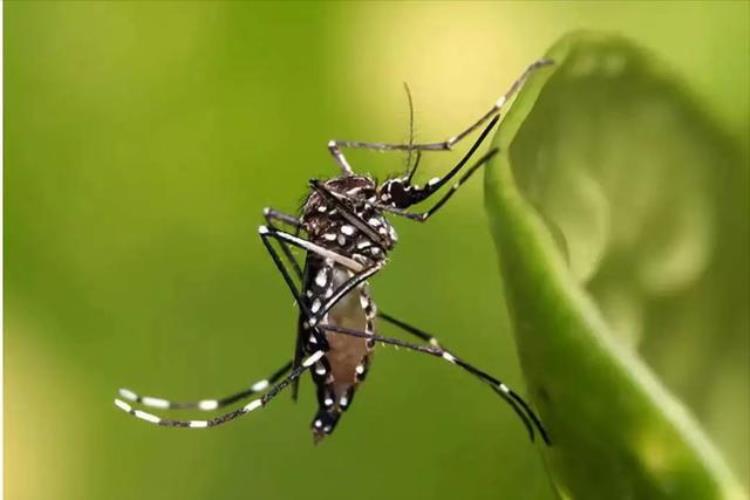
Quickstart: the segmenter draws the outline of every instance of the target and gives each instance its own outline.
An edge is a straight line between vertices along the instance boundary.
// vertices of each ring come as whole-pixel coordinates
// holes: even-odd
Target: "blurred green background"
[[[313,448],[308,426],[315,408],[310,382],[305,379],[297,406],[284,396],[263,411],[227,427],[195,432],[156,428],[128,418],[111,405],[116,388],[125,385],[143,392],[183,399],[221,395],[269,373],[292,354],[296,309],[256,235],[263,206],[296,211],[310,177],[337,173],[324,145],[332,138],[408,140],[408,110],[401,82],[409,82],[415,99],[417,138],[430,140],[448,137],[486,109],[529,62],[540,56],[564,31],[579,28],[619,31],[658,53],[685,78],[710,114],[740,143],[747,158],[750,8],[748,3],[326,3],[5,3],[5,494],[10,499],[370,498],[553,498],[540,456],[514,415],[478,383],[438,362],[405,352],[381,348],[370,376],[334,437]],[[502,301],[500,278],[483,208],[481,181],[473,181],[427,226],[396,222],[401,241],[388,268],[372,284],[381,308],[434,332],[457,351],[524,391]],[[695,410],[746,485],[748,476],[747,423],[713,421],[696,405]],[[714,385],[737,400],[729,414],[747,415],[747,364],[734,367]],[[404,157],[364,153],[349,155],[354,167],[381,176],[404,167]],[[678,361],[655,366],[676,393],[690,403],[692,391],[707,390],[682,383]],[[446,170],[456,154],[426,158],[422,179]],[[733,341],[739,354],[747,354],[747,322]],[[656,361],[664,355],[659,339],[643,343]],[[715,375],[716,360],[693,364],[702,373]]]

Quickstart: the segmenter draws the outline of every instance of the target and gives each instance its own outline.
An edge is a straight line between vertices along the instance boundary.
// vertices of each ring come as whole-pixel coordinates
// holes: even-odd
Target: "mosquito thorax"
[[[331,193],[342,196],[336,200],[313,189],[304,204],[301,218],[303,227],[314,243],[347,255],[356,256],[370,260],[383,260],[387,251],[393,248],[397,240],[397,234],[378,206],[380,202],[376,182],[371,178],[366,176],[348,175],[325,180],[321,185]],[[356,215],[357,220],[348,219],[344,211]]]

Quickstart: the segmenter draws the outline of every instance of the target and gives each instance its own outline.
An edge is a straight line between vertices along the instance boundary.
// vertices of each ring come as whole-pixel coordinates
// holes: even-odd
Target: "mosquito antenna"
[[[420,161],[421,153],[417,150],[416,157],[416,161],[412,167],[412,156],[414,151],[413,147],[414,141],[414,108],[412,95],[408,83],[404,82],[403,84],[407,97],[409,108],[409,144],[407,162],[407,182],[410,182]]]

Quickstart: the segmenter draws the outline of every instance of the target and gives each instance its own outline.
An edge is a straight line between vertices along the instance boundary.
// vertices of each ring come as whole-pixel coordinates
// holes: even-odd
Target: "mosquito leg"
[[[314,302],[310,310],[314,314],[308,317],[308,324],[314,326],[345,296],[372,276],[381,270],[384,264],[383,262],[379,262],[360,272],[353,275],[336,289],[328,300],[324,304],[320,302]]]
[[[272,208],[266,207],[263,211],[264,217],[269,224],[273,224],[273,221],[277,221],[282,222],[291,226],[295,228],[299,228],[302,224],[300,220],[296,217],[276,210]]]
[[[378,311],[378,317],[393,325],[397,326],[403,330],[430,344],[431,345],[439,348],[443,348],[442,345],[437,338],[422,330],[408,324],[396,318],[381,311]]]
[[[454,194],[477,170],[488,162],[498,151],[497,149],[492,149],[484,155],[466,171],[444,196],[438,200],[433,206],[426,211],[419,213],[409,212],[405,210],[386,205],[376,204],[377,208],[395,215],[419,222],[425,222],[441,208]]]
[[[510,100],[534,71],[544,66],[552,64],[552,60],[542,59],[531,64],[511,86],[504,95],[500,97],[490,109],[477,120],[459,133],[441,142],[416,144],[397,144],[351,141],[343,141],[331,140],[328,145],[329,150],[345,174],[351,174],[352,170],[341,151],[342,148],[351,148],[368,149],[380,151],[408,151],[412,150],[423,151],[442,151],[451,150],[454,145],[480,127],[498,113],[505,103]]]
[[[432,356],[441,358],[452,364],[457,365],[489,386],[511,406],[527,428],[531,439],[534,439],[534,428],[538,430],[546,444],[551,444],[548,435],[542,423],[527,403],[516,393],[501,381],[468,363],[442,348],[435,346],[429,346],[414,344],[399,339],[391,338],[329,324],[319,324],[319,328],[327,331],[355,337],[370,339],[376,342],[402,347],[410,350],[424,353]]]
[[[276,230],[278,229],[273,222],[278,221],[291,226],[298,232],[302,225],[300,220],[296,217],[267,207],[263,209],[263,214],[269,228]],[[282,251],[287,259],[292,264],[295,273],[301,280],[303,275],[302,269],[292,253],[288,243],[284,241],[280,241]]]
[[[369,268],[365,268],[358,262],[307,241],[284,232],[263,226],[258,229],[262,239],[277,268],[281,273],[297,303],[306,321],[301,324],[305,331],[310,330],[316,344],[327,350],[327,342],[322,331],[315,326],[340,299],[382,268],[383,264],[379,263]],[[303,298],[294,283],[290,274],[269,239],[274,238],[282,243],[287,242],[335,262],[357,265],[343,266],[356,273],[335,290],[330,289],[330,297],[326,297],[325,304],[321,298],[316,298],[309,306]],[[292,367],[296,367],[300,351],[300,343],[295,350],[295,362]],[[299,343],[303,339],[297,339]],[[295,387],[293,392],[297,392]]]
[[[256,382],[247,388],[230,395],[216,399],[205,399],[197,401],[183,402],[179,402],[168,400],[163,398],[148,396],[142,396],[128,389],[119,389],[118,394],[124,399],[134,403],[138,403],[146,407],[161,409],[194,409],[206,411],[212,411],[232,404],[236,402],[263,391],[276,382],[291,369],[292,363],[291,360],[267,378]]]
[[[481,145],[500,118],[496,115],[485,128],[476,141],[458,163],[447,173],[442,177],[437,177],[430,180],[425,186],[410,185],[411,172],[395,181],[405,186],[409,206],[419,203],[429,198],[452,179],[464,166]],[[484,155],[467,170],[451,188],[447,193],[443,195],[433,207],[422,213],[409,212],[404,209],[376,202],[372,205],[381,210],[421,222],[425,221],[450,199],[463,183],[467,181],[476,170],[485,164],[497,153],[497,149],[493,149]],[[341,198],[357,201],[357,200],[342,194],[333,193],[317,180],[313,180],[310,185],[328,198],[334,200],[339,206],[344,207]],[[349,219],[356,218],[359,222],[349,221],[359,226],[367,224],[349,210],[343,210],[342,214]],[[366,231],[362,229],[376,244],[378,240],[374,240]]]
[[[324,258],[330,259],[346,268],[356,272],[362,271],[364,268],[363,264],[346,256],[342,255],[320,246],[308,240],[265,226],[260,226],[258,230],[264,242],[269,238],[273,238],[280,241],[284,241],[290,244],[314,253]]]
[[[423,213],[417,214],[418,216],[417,220],[423,222],[427,220],[439,210],[455,193],[477,170],[488,162],[498,151],[498,149],[493,149],[483,156],[463,174],[455,184],[451,186],[450,190],[441,197],[433,206]]]
[[[157,425],[169,427],[202,428],[214,427],[232,421],[268,404],[271,400],[324,356],[325,352],[320,349],[308,357],[285,378],[276,384],[265,394],[261,397],[253,400],[241,408],[213,418],[204,420],[182,420],[163,418],[153,414],[134,408],[126,402],[115,398],[115,405],[130,415],[150,423]]]

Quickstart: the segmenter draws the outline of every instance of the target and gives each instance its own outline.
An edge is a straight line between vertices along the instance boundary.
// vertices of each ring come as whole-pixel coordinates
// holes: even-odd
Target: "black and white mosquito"
[[[540,420],[520,396],[497,378],[467,362],[441,345],[435,337],[377,309],[369,291],[368,280],[385,266],[388,254],[397,242],[396,232],[384,215],[388,214],[422,222],[429,220],[453,195],[466,180],[498,152],[493,148],[465,168],[498,121],[501,108],[516,92],[533,71],[552,62],[542,59],[532,64],[499,100],[482,117],[458,134],[442,142],[417,144],[394,144],[342,141],[330,141],[327,147],[341,170],[340,175],[326,180],[310,180],[310,190],[298,217],[267,208],[263,211],[266,223],[258,228],[261,239],[295,299],[300,311],[294,356],[273,374],[236,393],[221,398],[182,402],[141,395],[127,389],[120,389],[115,405],[127,413],[152,424],[169,427],[206,428],[224,424],[264,407],[289,385],[296,400],[298,379],[309,370],[317,392],[318,409],[311,426],[315,442],[332,433],[344,412],[351,406],[356,390],[368,374],[375,345],[379,343],[397,346],[439,358],[460,368],[488,386],[512,408],[526,427],[532,440],[537,430],[548,445],[549,438]],[[355,173],[342,152],[343,148],[360,148],[381,151],[415,151],[415,162],[409,165],[405,174],[377,184],[370,176]],[[442,177],[434,178],[422,187],[411,182],[423,151],[446,151],[483,126],[480,135],[459,162]],[[262,395],[229,412],[208,419],[196,420],[164,418],[138,408],[217,410],[261,393]],[[425,342],[413,343],[376,334],[376,318],[391,324]],[[451,187],[425,212],[411,212],[406,209],[429,199],[453,180]],[[305,252],[304,264],[300,265],[291,250],[295,247]]]

